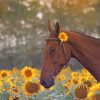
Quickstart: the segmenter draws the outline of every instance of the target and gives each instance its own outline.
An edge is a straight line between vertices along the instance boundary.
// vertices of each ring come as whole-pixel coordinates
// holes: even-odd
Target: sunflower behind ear
[[[62,33],[59,33],[58,37],[61,42],[67,42],[68,40],[68,34],[64,32],[60,32]]]
[[[64,32],[61,32],[60,28],[60,24],[58,20],[55,25],[55,30],[54,35],[55,33],[58,37],[58,39],[62,42],[66,42],[68,39],[68,34]]]

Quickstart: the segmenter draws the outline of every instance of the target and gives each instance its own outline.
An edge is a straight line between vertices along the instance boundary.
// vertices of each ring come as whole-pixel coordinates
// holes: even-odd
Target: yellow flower
[[[18,94],[19,91],[18,90],[17,86],[13,84],[11,87],[11,92],[14,94]]]
[[[40,91],[44,91],[45,89],[41,84],[40,87]]]
[[[18,72],[19,71],[15,65],[12,70],[12,72],[13,74]]]
[[[32,79],[32,78],[34,75],[33,71],[31,67],[25,66],[21,71],[21,75],[23,76],[25,80],[29,80]]]
[[[0,81],[0,93],[1,93],[3,88],[3,84],[1,80]]]
[[[54,86],[53,86],[48,89],[50,90],[54,90]]]
[[[74,78],[78,77],[79,73],[77,72],[72,71],[74,72],[71,73],[71,77]]]
[[[64,69],[65,71],[66,72],[71,72],[71,68],[68,66]]]
[[[7,100],[19,100],[19,97],[15,96],[17,97],[10,95]]]
[[[9,75],[10,77],[10,71],[6,70],[2,70],[0,74],[0,77],[3,79],[8,77]]]
[[[92,100],[93,97],[97,95],[99,95],[100,96],[100,83],[98,83],[94,84],[91,88],[90,86],[89,92],[87,97],[90,98],[92,99],[90,100]],[[95,94],[98,93],[99,93],[99,94]],[[97,100],[96,98],[95,100]]]
[[[68,36],[67,33],[63,32],[61,32],[58,37],[62,43],[63,42],[64,42],[68,40]]]
[[[13,96],[9,96],[8,100],[14,100],[14,97]]]
[[[79,82],[82,83],[86,81],[86,77],[85,77],[81,75],[79,75]]]
[[[23,90],[24,92],[27,96],[31,96],[37,94],[38,93],[40,89],[40,85],[37,83],[32,82],[30,81],[26,81],[23,86]]]
[[[66,76],[62,74],[62,76],[61,74],[58,78],[58,80],[62,81],[66,79]]]
[[[33,75],[34,73],[33,77],[35,78],[38,78],[40,74],[39,70],[35,68],[31,69],[33,70]]]
[[[65,87],[65,89],[69,89],[72,84],[69,82],[65,82],[67,83],[62,85]]]
[[[79,82],[78,78],[71,78],[71,80],[72,84],[77,85]]]
[[[78,99],[82,99],[83,100],[84,99],[85,100],[86,96],[87,97],[88,92],[88,88],[85,84],[82,84],[78,85],[75,89],[75,95]]]

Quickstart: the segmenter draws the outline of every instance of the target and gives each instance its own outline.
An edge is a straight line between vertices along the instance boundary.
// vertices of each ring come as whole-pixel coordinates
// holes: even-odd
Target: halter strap
[[[55,38],[45,38],[45,40],[50,40],[55,41],[59,41],[59,39]]]
[[[62,44],[65,56],[66,62],[67,62],[66,54],[66,50],[65,49],[64,44]],[[65,65],[66,65],[66,64],[65,63]]]

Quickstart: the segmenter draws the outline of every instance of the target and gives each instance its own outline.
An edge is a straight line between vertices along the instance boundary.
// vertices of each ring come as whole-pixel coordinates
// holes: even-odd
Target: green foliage
[[[1,95],[0,93],[0,100],[7,100],[10,95],[7,91],[3,91]]]
[[[46,35],[47,37],[47,20],[49,19],[53,21],[53,22],[57,19],[58,19],[62,26],[69,30],[74,31],[81,32],[85,34],[87,34],[98,37],[99,39],[100,35],[99,34],[100,30],[99,25],[100,27],[100,12],[99,14],[100,8],[100,1],[98,0],[83,0],[80,5],[80,0],[56,0],[58,1],[52,0],[47,0],[49,1],[41,0],[0,0],[0,67],[9,66],[13,66],[14,64],[20,68],[20,66],[22,66],[27,65],[40,67],[40,66],[42,62],[44,39]],[[75,64],[78,62],[72,62]]]

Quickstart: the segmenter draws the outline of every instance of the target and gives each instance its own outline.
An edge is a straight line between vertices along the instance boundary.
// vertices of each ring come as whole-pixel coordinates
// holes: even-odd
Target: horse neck
[[[98,39],[93,38],[82,34],[71,32],[67,35],[69,35],[69,39],[68,43],[70,44],[72,49],[70,50],[72,50],[72,54],[71,56],[77,59],[90,73],[99,81],[100,81],[100,62],[99,64],[100,60],[100,52],[99,54],[100,50],[100,40]]]

